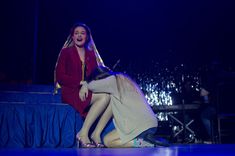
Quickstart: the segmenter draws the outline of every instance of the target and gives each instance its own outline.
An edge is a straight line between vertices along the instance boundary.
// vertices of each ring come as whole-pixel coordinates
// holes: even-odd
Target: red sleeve
[[[66,62],[69,61],[68,58],[68,52],[63,49],[60,54],[58,60],[56,67],[56,80],[59,84],[63,86],[64,85],[70,87],[78,87],[80,84],[78,80],[71,76],[67,74],[66,73]]]

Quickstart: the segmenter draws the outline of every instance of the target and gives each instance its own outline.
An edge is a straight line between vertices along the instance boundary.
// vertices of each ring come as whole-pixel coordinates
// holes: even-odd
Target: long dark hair
[[[89,43],[91,40],[90,36],[91,34],[90,28],[85,24],[80,22],[76,23],[72,26],[72,27],[70,31],[71,38],[73,36],[74,32],[74,30],[78,27],[82,27],[86,30],[87,38],[85,43],[85,47],[87,48],[89,44]]]

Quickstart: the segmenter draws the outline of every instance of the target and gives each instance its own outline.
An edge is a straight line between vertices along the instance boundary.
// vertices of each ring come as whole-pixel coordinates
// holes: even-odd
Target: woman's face
[[[80,26],[76,27],[74,30],[73,37],[72,37],[75,44],[76,45],[79,47],[84,47],[85,44],[87,39],[87,33],[85,29],[86,28],[84,28]]]

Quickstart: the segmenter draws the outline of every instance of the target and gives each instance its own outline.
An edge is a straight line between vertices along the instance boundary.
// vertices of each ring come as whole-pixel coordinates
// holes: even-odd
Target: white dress
[[[151,108],[147,102],[143,94],[139,88],[130,78],[125,75],[121,74],[117,74],[116,76],[110,76],[106,78],[99,80],[95,80],[91,81],[88,85],[89,90],[93,91],[95,93],[109,93],[111,98],[110,102],[113,114],[113,122],[123,144],[124,144],[132,140],[140,134],[146,130],[153,127],[157,127],[158,123],[156,118]]]

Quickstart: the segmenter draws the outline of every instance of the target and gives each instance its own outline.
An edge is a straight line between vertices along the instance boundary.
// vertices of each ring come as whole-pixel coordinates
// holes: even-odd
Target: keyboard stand
[[[188,134],[193,136],[193,137],[195,136],[195,132],[189,127],[194,121],[194,119],[192,119],[188,122],[184,124],[183,122],[182,122],[172,114],[170,113],[166,114],[171,118],[180,126],[180,129],[174,134],[173,135],[174,138],[178,136],[180,134],[186,131],[187,131],[191,134]],[[186,136],[184,133],[183,138],[184,139],[183,142],[185,142],[185,140]]]

